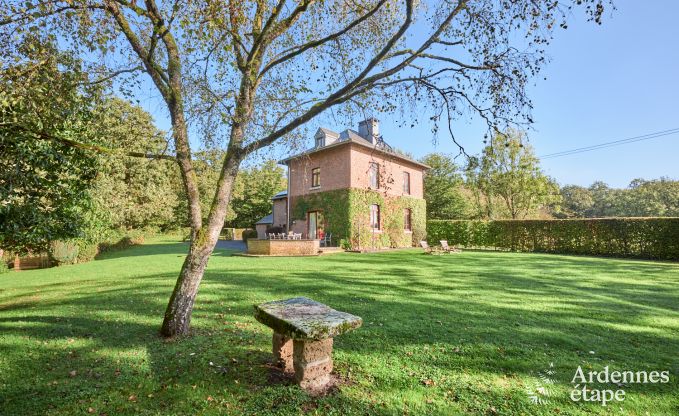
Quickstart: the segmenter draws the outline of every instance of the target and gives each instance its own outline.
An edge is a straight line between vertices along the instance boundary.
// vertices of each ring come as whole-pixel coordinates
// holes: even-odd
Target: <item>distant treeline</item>
[[[428,219],[464,219],[475,220],[626,217],[679,217],[679,181],[668,178],[652,179],[635,179],[624,189],[612,188],[599,180],[588,187],[569,185],[560,187],[554,179],[544,174],[531,147],[522,143],[523,137],[520,133],[510,132],[505,135],[498,135],[483,150],[481,154],[468,159],[435,153],[426,156],[420,160],[432,168],[425,173],[424,188]]]
[[[589,187],[584,187],[573,185],[568,185],[561,188],[561,201],[553,211],[555,218],[590,218],[613,217],[679,217],[679,181],[666,178],[652,180],[638,179],[633,180],[627,188],[623,189],[612,188],[602,182],[595,182]]]

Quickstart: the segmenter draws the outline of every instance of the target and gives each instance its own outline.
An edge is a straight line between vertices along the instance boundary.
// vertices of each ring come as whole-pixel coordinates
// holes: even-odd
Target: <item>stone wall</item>
[[[320,247],[319,240],[271,240],[251,239],[247,241],[247,254],[258,255],[285,256],[304,256],[317,255]]]

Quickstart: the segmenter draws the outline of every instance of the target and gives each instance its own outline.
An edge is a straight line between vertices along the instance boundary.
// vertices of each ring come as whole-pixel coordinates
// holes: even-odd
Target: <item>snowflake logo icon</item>
[[[551,394],[551,385],[555,384],[554,376],[557,375],[552,361],[547,369],[538,372],[537,380],[529,385],[526,390],[529,400],[534,404],[544,405],[548,403],[548,399]]]

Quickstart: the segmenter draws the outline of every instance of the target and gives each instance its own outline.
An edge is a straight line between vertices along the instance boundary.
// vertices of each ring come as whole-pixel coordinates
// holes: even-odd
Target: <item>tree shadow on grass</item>
[[[84,278],[65,286],[57,283],[33,286],[53,297],[4,304],[0,311],[3,401],[0,407],[8,414],[42,414],[55,411],[65,414],[91,408],[112,414],[219,413],[298,413],[300,408],[321,409],[329,405],[346,413],[397,414],[405,409],[397,397],[411,395],[411,406],[426,406],[446,406],[468,412],[481,412],[504,401],[508,413],[525,413],[524,396],[511,396],[548,361],[554,361],[565,379],[580,363],[597,367],[611,361],[621,369],[677,368],[678,330],[655,320],[678,315],[679,283],[663,275],[655,276],[651,284],[640,277],[667,272],[667,265],[618,264],[589,259],[500,257],[468,253],[454,257],[430,257],[393,252],[364,256],[340,255],[309,259],[276,259],[224,258],[210,264],[193,315],[194,336],[168,343],[156,334],[175,277],[173,273],[140,275],[129,281]],[[293,386],[269,386],[270,331],[252,319],[253,303],[304,295],[365,318],[364,328],[336,339],[336,369],[358,383],[333,397],[311,399]],[[642,393],[663,400],[676,394],[676,381],[670,385],[648,387]],[[154,247],[144,253],[173,254],[179,244]],[[491,388],[481,382],[508,377],[509,387]],[[432,386],[423,381],[436,379]]]

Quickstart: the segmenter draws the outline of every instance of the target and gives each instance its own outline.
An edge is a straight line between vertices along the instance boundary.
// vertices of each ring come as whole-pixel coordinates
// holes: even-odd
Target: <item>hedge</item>
[[[622,218],[543,220],[499,220],[487,221],[465,220],[430,220],[427,224],[428,241],[434,245],[440,240],[448,240],[449,244],[472,248],[490,248],[515,251],[605,256],[668,260],[679,260],[679,217],[669,218]]]

